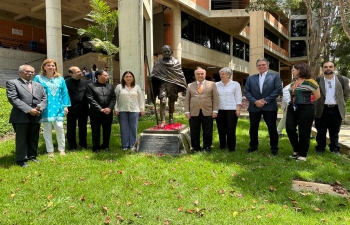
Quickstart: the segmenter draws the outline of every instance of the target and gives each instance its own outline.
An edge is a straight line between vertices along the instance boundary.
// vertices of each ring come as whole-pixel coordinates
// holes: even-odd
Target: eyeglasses
[[[34,71],[24,70],[25,73],[30,73],[34,74]]]
[[[324,69],[331,68],[333,68],[333,66],[323,66]]]
[[[327,87],[332,88],[331,81],[327,81],[327,82],[329,86]]]

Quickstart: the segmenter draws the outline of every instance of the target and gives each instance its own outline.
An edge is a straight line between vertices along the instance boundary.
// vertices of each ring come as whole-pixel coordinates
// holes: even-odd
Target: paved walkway
[[[350,155],[350,125],[348,119],[347,119],[341,127],[341,129],[339,135],[339,143],[341,148],[340,151],[344,154]],[[249,118],[249,113],[247,112],[242,112],[241,115],[242,118]],[[312,136],[314,136],[315,137],[317,133],[316,128],[313,127],[312,130]],[[278,121],[282,118],[283,114],[278,113]],[[329,143],[329,138],[327,133],[327,143]]]

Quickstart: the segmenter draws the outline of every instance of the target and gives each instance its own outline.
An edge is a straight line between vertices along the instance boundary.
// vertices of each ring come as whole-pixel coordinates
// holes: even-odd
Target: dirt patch
[[[292,189],[299,192],[315,192],[321,194],[328,194],[346,197],[348,197],[348,193],[347,193],[346,189],[339,184],[336,184],[332,185],[319,183],[311,182],[300,181],[294,180],[292,184]]]
[[[0,137],[0,142],[10,140],[15,138],[15,133],[10,133],[8,134],[4,135],[6,136]]]

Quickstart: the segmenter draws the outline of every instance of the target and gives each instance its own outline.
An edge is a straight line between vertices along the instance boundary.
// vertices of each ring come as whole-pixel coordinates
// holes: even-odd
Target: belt
[[[324,106],[329,108],[334,107],[338,106],[336,105],[338,104],[325,104]]]

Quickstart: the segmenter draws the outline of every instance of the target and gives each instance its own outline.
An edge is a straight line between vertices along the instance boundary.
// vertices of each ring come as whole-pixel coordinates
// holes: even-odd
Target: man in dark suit
[[[201,127],[202,125],[203,139],[203,150],[207,151],[211,151],[212,140],[213,132],[213,119],[217,117],[219,106],[218,92],[216,86],[214,82],[205,80],[206,76],[206,71],[199,67],[195,71],[195,75],[196,81],[190,84],[189,85],[186,92],[185,103],[185,114],[187,119],[189,119],[190,128],[191,136],[191,144],[194,151],[201,151],[200,142],[200,135]]]
[[[67,139],[69,146],[70,150],[77,150],[76,133],[76,124],[78,120],[79,140],[79,145],[83,148],[87,148],[87,124],[89,109],[87,99],[85,94],[87,85],[90,82],[82,78],[82,71],[78,67],[74,66],[69,68],[69,73],[71,77],[65,80],[66,84],[69,94],[71,102],[71,106],[67,108],[69,112],[67,115]]]
[[[7,81],[6,86],[7,98],[13,107],[10,116],[9,122],[12,123],[14,130],[16,133],[16,163],[20,166],[24,168],[28,166],[27,161],[30,160],[38,163],[37,155],[41,118],[41,112],[46,108],[47,102],[47,97],[43,86],[39,83],[30,81],[34,73],[34,68],[29,65],[21,65],[19,69],[20,78]]]
[[[282,87],[280,78],[279,74],[268,72],[269,64],[268,60],[264,58],[257,59],[256,65],[259,73],[254,75],[248,76],[244,89],[245,96],[249,102],[249,107],[248,107],[250,123],[250,132],[249,130],[250,138],[250,146],[247,151],[249,153],[256,151],[258,148],[259,143],[258,140],[258,133],[261,116],[263,116],[265,122],[268,128],[270,139],[270,148],[273,155],[278,155],[278,135],[276,126],[277,112],[278,108],[277,104],[276,99],[281,93]]]
[[[317,79],[319,83],[321,97],[315,102],[316,111],[315,114],[315,126],[317,130],[316,143],[317,141],[316,152],[321,153],[325,152],[326,142],[326,134],[328,129],[330,140],[329,147],[330,151],[335,153],[339,153],[340,147],[338,142],[339,140],[339,134],[342,121],[345,117],[346,111],[346,103],[349,98],[349,79],[345,77],[339,76],[335,76],[334,72],[335,70],[335,66],[333,62],[325,62],[322,69],[325,76]]]
[[[109,77],[106,71],[99,70],[94,73],[98,81],[95,83],[89,83],[87,86],[86,94],[88,101],[90,105],[89,113],[92,133],[93,151],[98,152],[101,150],[109,151],[109,145],[113,115],[112,111],[116,103],[116,96],[113,85],[109,84],[108,81]],[[103,130],[103,142],[100,146],[100,133],[101,125]]]

